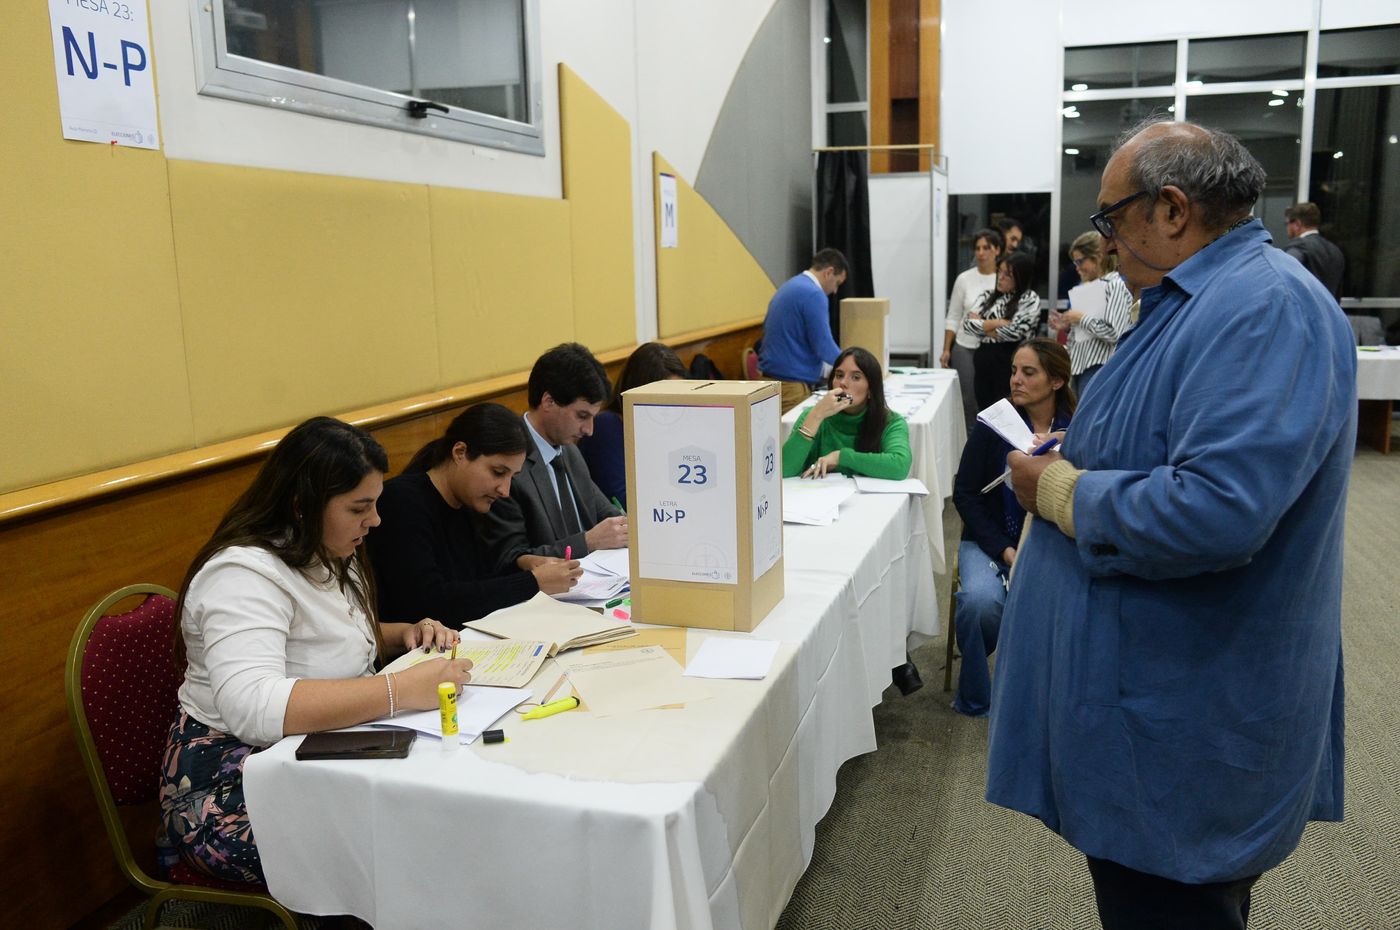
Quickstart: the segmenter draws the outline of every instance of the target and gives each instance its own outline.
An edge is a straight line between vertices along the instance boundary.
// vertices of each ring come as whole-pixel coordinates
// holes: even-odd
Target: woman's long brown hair
[[[375,591],[368,561],[360,550],[348,559],[336,558],[323,548],[323,511],[331,498],[352,490],[372,471],[387,472],[388,458],[382,446],[366,431],[330,417],[315,417],[297,426],[279,442],[250,485],[234,503],[191,563],[180,589],[176,615],[180,619],[191,581],[211,558],[228,547],[246,546],[266,549],[315,582],[315,573],[324,571],[323,582],[335,578],[342,591],[349,593],[364,614],[382,660],[383,645],[376,620]],[[177,636],[177,655],[183,660],[183,636]]]

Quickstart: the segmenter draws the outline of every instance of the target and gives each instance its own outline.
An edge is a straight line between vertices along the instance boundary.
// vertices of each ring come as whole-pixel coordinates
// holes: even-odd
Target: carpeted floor
[[[986,804],[983,799],[987,720],[962,717],[950,709],[951,694],[941,691],[945,641],[939,638],[914,653],[926,687],[907,699],[890,690],[875,713],[880,750],[848,762],[841,770],[834,807],[819,826],[814,858],[779,922],[778,930],[901,930],[906,927],[957,930],[1096,930],[1098,926],[1084,858],[1032,818]],[[1279,930],[1400,930],[1400,704],[1395,697],[1400,665],[1400,458],[1361,448],[1355,461],[1348,506],[1343,607],[1347,690],[1346,820],[1340,824],[1310,824],[1300,849],[1256,885],[1250,926]],[[954,546],[961,524],[950,504],[945,516],[948,546]],[[939,578],[939,597],[946,610],[948,582]]]
[[[987,722],[958,716],[948,706],[952,696],[941,690],[945,641],[939,638],[914,654],[927,685],[908,699],[890,691],[875,712],[880,751],[849,761],[841,770],[834,806],[819,826],[814,858],[779,922],[778,930],[901,930],[906,927],[957,930],[1097,930],[1089,878],[1081,856],[1034,820],[983,802]],[[1385,457],[1363,448],[1356,457],[1348,509],[1344,615],[1348,699],[1346,820],[1341,824],[1311,824],[1297,853],[1257,884],[1250,926],[1276,930],[1400,930],[1400,704],[1394,695],[1400,660],[1400,453]],[[242,909],[174,905],[166,909],[165,925],[216,928],[257,927],[258,916]],[[961,524],[950,505],[944,519],[950,548],[955,546]],[[139,910],[116,925],[114,930],[139,928]],[[939,603],[947,605],[948,579],[939,578]]]

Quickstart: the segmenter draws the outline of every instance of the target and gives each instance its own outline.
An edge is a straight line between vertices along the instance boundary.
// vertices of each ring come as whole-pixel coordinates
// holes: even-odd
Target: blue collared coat
[[[1295,848],[1308,819],[1339,820],[1343,809],[1343,688],[1340,625],[1344,509],[1356,430],[1356,358],[1351,330],[1332,296],[1296,261],[1269,246],[1270,236],[1257,220],[1209,244],[1143,293],[1139,322],[1086,392],[1064,442],[1064,455],[1085,472],[1074,492],[1075,539],[1037,518],[1018,557],[1002,628],[991,724],[987,800],[1037,817],[1087,855],[1184,882],[1222,881],[1258,874],[1279,863]]]

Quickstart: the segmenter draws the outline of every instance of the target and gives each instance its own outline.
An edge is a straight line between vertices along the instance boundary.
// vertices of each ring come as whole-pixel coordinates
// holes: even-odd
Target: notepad
[[[1035,446],[1033,433],[1008,399],[1004,398],[978,413],[977,420],[988,426],[1015,449],[1029,453]]]
[[[550,643],[549,656],[563,651],[612,641],[634,635],[636,631],[630,623],[618,621],[581,606],[565,603],[539,591],[530,601],[496,611],[479,620],[469,622],[464,626],[496,637],[533,640]]]
[[[472,660],[471,684],[492,687],[521,688],[529,682],[549,655],[552,643],[540,640],[507,639],[499,641],[459,641],[456,654],[460,658]],[[380,673],[399,673],[422,662],[445,658],[450,653],[436,652],[425,653],[420,649],[414,649],[385,667]]]

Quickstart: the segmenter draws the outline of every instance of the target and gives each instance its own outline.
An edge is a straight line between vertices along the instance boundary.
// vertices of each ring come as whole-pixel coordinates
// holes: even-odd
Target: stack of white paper
[[[567,592],[554,596],[559,600],[583,604],[587,606],[600,606],[629,589],[629,565],[628,548],[593,551],[579,560],[584,573],[576,585]]]
[[[927,496],[929,492],[923,482],[915,478],[907,478],[902,480],[880,479],[863,476],[856,476],[854,480],[857,490],[863,493],[899,493],[920,496]]]
[[[852,478],[838,475],[829,475],[822,479],[788,478],[783,480],[783,522],[789,523],[824,526],[833,524],[838,517],[840,505],[857,491]]]
[[[766,677],[770,669],[779,645],[777,641],[712,636],[704,640],[683,673],[689,677],[725,679],[760,680]]]
[[[488,687],[476,687],[468,685],[461,689],[457,704],[459,738],[462,744],[468,745],[519,704],[531,698],[533,692],[528,688],[513,689]],[[405,727],[437,739],[442,739],[441,720],[439,710],[426,710],[399,714],[391,720],[387,716],[374,722],[374,726],[388,726]]]

